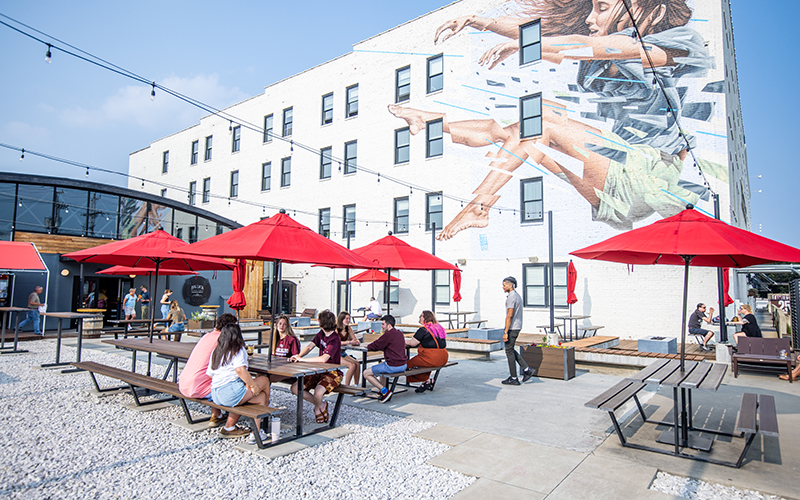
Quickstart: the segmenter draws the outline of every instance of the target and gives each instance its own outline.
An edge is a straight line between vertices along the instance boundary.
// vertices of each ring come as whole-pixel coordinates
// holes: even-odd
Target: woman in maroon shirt
[[[318,318],[321,329],[314,338],[311,344],[307,345],[300,353],[289,358],[290,362],[303,362],[341,364],[341,340],[336,331],[336,317],[331,311],[325,310],[319,314]],[[343,374],[339,369],[323,373],[304,377],[303,398],[314,404],[314,411],[317,423],[327,423],[329,419],[328,404],[322,400],[324,395],[331,392],[342,382]],[[304,358],[315,345],[319,348],[319,355],[311,358]],[[291,387],[292,393],[296,395],[300,389],[296,381]]]
[[[344,384],[349,386],[353,379],[357,385],[360,380],[360,363],[353,357],[346,354],[345,350],[346,346],[359,346],[360,342],[355,335],[350,325],[351,317],[348,312],[342,310],[337,317],[337,325],[336,329],[341,341],[342,350],[341,357],[342,363],[347,367],[347,372],[345,375]]]

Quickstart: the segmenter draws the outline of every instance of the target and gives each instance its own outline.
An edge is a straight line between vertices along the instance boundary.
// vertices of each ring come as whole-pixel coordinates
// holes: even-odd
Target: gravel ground
[[[149,412],[136,412],[119,406],[133,401],[129,394],[121,394],[98,399],[85,392],[93,388],[90,377],[84,373],[62,375],[33,367],[53,360],[54,344],[41,341],[23,344],[30,353],[0,356],[0,418],[6,431],[0,434],[0,449],[4,450],[0,472],[0,497],[19,499],[50,498],[67,499],[146,498],[314,498],[437,499],[450,497],[473,482],[475,478],[424,464],[427,460],[446,451],[450,447],[411,436],[433,424],[367,411],[343,405],[338,424],[354,432],[347,436],[273,460],[234,450],[237,440],[217,438],[217,428],[194,433],[168,423],[184,417],[181,409],[173,406]],[[82,359],[130,369],[130,357],[85,349]],[[290,393],[274,390],[271,404],[293,408],[295,399]],[[282,423],[294,426],[294,411],[282,414]],[[75,349],[62,347],[62,358],[75,359]],[[306,404],[304,422],[313,422],[312,405]],[[164,367],[156,366],[154,376],[162,375]],[[101,385],[114,382],[100,377]],[[207,407],[195,409],[208,413]]]
[[[777,496],[763,494],[759,492],[750,490],[743,490],[728,486],[672,475],[659,471],[650,489],[694,500],[718,500],[722,499],[739,500],[786,500]]]

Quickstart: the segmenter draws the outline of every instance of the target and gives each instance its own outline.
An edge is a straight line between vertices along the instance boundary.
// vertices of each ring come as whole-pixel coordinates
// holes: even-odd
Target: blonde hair
[[[742,309],[744,309],[749,312],[748,313],[752,314],[752,307],[748,304],[743,304],[739,307]]]
[[[169,308],[172,309],[179,309],[179,305],[177,300],[172,300],[170,303]]]

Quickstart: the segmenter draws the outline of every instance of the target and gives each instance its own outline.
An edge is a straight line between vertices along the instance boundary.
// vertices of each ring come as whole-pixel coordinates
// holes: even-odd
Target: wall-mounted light
[[[128,276],[132,279],[136,278],[136,275],[135,275],[132,274]]]
[[[70,273],[68,269],[62,269],[60,273],[62,276],[67,277]]]
[[[466,259],[460,258],[462,259],[457,259],[457,263],[462,266],[464,266],[466,263],[467,262]]]
[[[532,257],[528,257],[529,262],[532,263],[537,263],[538,261],[538,257],[534,256],[530,256]]]

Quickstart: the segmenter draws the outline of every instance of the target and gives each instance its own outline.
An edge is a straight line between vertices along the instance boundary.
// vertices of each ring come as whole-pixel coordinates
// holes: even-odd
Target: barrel
[[[101,335],[101,331],[103,327],[103,319],[102,315],[97,317],[85,318],[81,321],[83,321],[83,338],[99,338]]]

